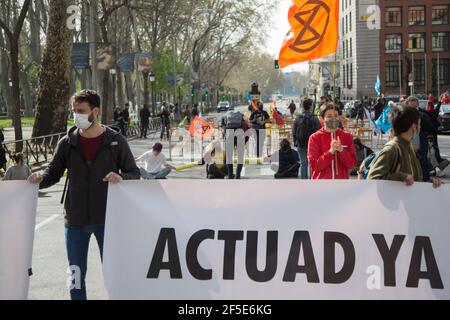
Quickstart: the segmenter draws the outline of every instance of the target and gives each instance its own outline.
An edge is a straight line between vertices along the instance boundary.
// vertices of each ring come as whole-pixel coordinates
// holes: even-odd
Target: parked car
[[[227,101],[220,101],[217,107],[217,110],[218,112],[227,111],[231,110],[231,106],[229,102]]]
[[[438,129],[438,132],[449,131],[450,129],[450,104],[443,104],[442,106],[441,104],[440,112],[438,118],[440,125]]]

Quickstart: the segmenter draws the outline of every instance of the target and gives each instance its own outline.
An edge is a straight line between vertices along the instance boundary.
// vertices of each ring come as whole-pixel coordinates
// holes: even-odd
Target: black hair
[[[408,106],[401,106],[399,107],[394,107],[391,115],[391,119],[394,132],[397,136],[409,130],[412,124],[418,124],[420,119],[420,112],[416,108]]]
[[[321,106],[320,111],[320,116],[323,118],[325,118],[325,113],[330,110],[334,110],[339,113],[339,108],[336,107],[335,104],[331,103],[329,103]]]
[[[291,148],[291,147],[290,143],[288,139],[283,139],[280,143],[280,149],[282,152],[286,152],[290,150]]]
[[[313,101],[310,99],[305,99],[303,102],[303,106],[304,110],[310,110],[313,104]]]
[[[92,109],[101,107],[101,101],[100,97],[96,91],[88,89],[86,89],[75,93],[71,98],[71,103],[80,103],[87,102],[92,110]]]

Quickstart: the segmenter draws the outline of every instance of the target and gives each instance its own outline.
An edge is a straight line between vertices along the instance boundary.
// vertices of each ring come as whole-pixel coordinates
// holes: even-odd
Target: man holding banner
[[[43,174],[35,173],[30,176],[28,181],[39,185],[40,189],[44,189],[58,183],[67,168],[68,188],[64,191],[65,201],[64,206],[66,246],[71,274],[70,295],[73,300],[86,300],[86,294],[85,278],[87,271],[87,258],[90,238],[93,233],[98,243],[101,256],[103,255],[103,244],[108,186],[108,182],[116,184],[123,180],[140,179],[140,174],[126,139],[119,133],[107,127],[101,125],[97,120],[100,110],[100,98],[96,92],[91,90],[82,90],[74,95],[71,99],[72,108],[75,120],[75,127],[69,130],[68,134],[59,141],[52,160]]]

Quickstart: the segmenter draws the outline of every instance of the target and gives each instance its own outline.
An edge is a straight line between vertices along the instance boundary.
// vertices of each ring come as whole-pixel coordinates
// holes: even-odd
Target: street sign
[[[90,64],[89,65],[90,51],[90,47],[89,43],[73,43],[72,54],[72,68],[77,69],[85,69],[89,68]]]

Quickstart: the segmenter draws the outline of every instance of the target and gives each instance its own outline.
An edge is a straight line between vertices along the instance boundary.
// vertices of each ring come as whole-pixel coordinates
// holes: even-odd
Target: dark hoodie
[[[85,226],[105,224],[108,183],[102,180],[109,172],[115,172],[121,175],[124,180],[140,179],[140,173],[126,139],[119,133],[107,127],[103,136],[103,140],[92,162],[88,163],[78,143],[78,129],[74,126],[58,143],[52,160],[43,175],[43,180],[39,187],[45,189],[59,182],[67,168],[69,181],[64,205],[65,225]]]

